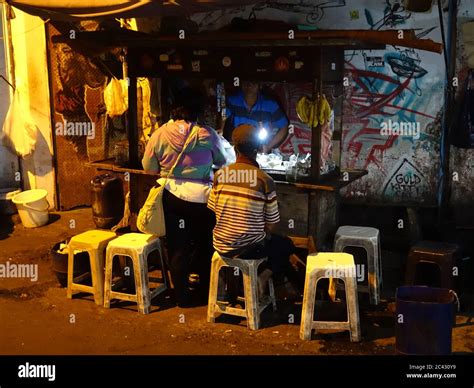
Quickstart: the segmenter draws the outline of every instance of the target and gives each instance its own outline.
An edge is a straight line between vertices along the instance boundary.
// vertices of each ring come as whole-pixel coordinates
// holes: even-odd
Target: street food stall
[[[65,43],[85,54],[121,49],[122,66],[112,62],[104,65],[111,74],[127,80],[129,106],[126,118],[128,150],[125,163],[117,161],[117,154],[106,159],[88,162],[90,167],[124,174],[124,179],[130,183],[130,227],[135,228],[136,216],[158,176],[148,174],[141,168],[142,130],[138,125],[137,90],[137,78],[159,79],[160,116],[159,124],[167,122],[169,110],[169,87],[163,87],[164,83],[173,80],[186,80],[195,84],[206,84],[212,98],[206,117],[210,117],[208,125],[216,127],[224,118],[225,96],[244,79],[276,85],[307,84],[296,94],[290,90],[290,103],[285,105],[286,115],[298,117],[290,121],[289,138],[304,126],[308,131],[307,148],[278,150],[268,155],[259,155],[260,166],[275,179],[281,217],[279,232],[304,240],[311,237],[318,250],[331,249],[333,236],[338,226],[340,190],[366,174],[365,170],[345,170],[341,168],[340,144],[342,133],[342,108],[343,88],[350,81],[344,78],[344,49],[380,49],[397,40],[397,31],[378,31],[374,34],[370,31],[285,31],[259,34],[242,32],[211,32],[188,35],[182,30],[177,36],[154,35],[123,29],[115,32],[106,31],[78,32],[73,41],[64,33],[53,38],[53,42]],[[417,45],[416,39],[409,40],[414,31],[406,31],[407,43]],[[324,99],[326,113],[319,111]],[[317,120],[319,114],[326,115],[326,119]],[[332,127],[328,130],[330,115]]]

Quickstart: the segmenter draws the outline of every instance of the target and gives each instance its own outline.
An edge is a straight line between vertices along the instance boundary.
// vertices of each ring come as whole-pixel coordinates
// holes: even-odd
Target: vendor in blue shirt
[[[243,124],[249,124],[255,126],[259,131],[263,146],[263,152],[267,153],[281,145],[288,135],[288,129],[289,121],[285,113],[277,102],[261,93],[258,83],[249,81],[243,81],[241,90],[236,94],[228,97],[226,103],[226,121],[224,125],[224,136],[227,140],[231,141],[233,129]]]

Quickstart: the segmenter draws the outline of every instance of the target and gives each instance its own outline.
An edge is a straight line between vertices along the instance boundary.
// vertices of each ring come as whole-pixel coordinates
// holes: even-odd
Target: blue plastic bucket
[[[422,286],[406,286],[397,288],[396,301],[396,349],[398,354],[419,355],[451,355],[453,316],[455,309],[455,297],[453,292],[448,289],[440,288],[434,288]]]

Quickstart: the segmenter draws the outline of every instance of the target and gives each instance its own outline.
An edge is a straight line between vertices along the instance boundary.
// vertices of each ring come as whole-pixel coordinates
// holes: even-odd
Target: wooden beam
[[[81,32],[76,35],[76,41],[80,40],[89,45],[104,47],[195,47],[201,45],[208,47],[270,46],[319,46],[342,45],[352,46],[357,45],[361,50],[365,44],[368,50],[373,45],[394,45],[441,53],[444,46],[429,39],[417,39],[414,30],[387,30],[383,31],[361,30],[330,30],[308,31],[294,31],[294,39],[288,39],[288,32],[244,32],[234,33],[217,31],[195,34],[188,34],[185,39],[179,39],[175,36],[164,36],[147,34],[142,32],[136,32],[128,31],[103,31]],[[72,43],[68,36],[53,37],[53,43]]]

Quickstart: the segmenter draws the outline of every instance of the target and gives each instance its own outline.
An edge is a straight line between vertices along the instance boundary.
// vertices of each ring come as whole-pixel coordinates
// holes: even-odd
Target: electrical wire
[[[49,21],[50,23],[50,19],[47,19],[40,24],[28,30],[17,33],[13,35],[12,33],[12,39],[23,35],[28,33],[40,27],[45,26]],[[4,40],[4,37],[2,36],[0,36],[0,40]]]
[[[0,78],[4,80],[10,87],[12,87],[13,90],[15,90],[15,87],[9,82],[7,78],[0,74]]]

